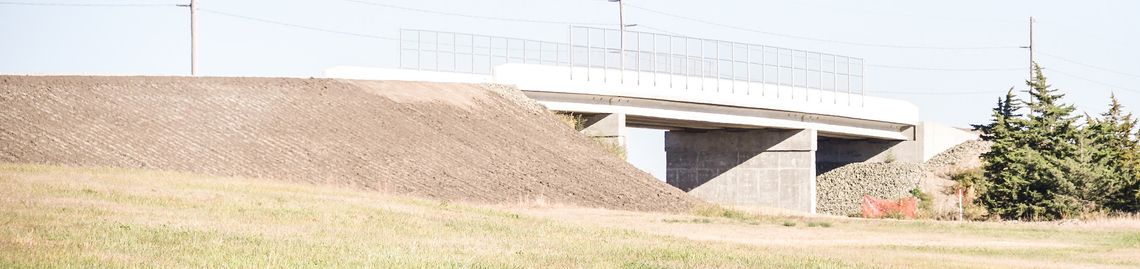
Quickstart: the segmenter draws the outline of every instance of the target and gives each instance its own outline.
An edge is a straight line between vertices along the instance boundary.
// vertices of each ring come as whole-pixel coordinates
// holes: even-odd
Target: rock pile
[[[989,151],[993,143],[988,141],[972,140],[960,144],[936,155],[926,162],[925,164],[929,169],[934,170],[941,168],[954,167],[963,165],[973,167],[970,163],[977,162],[980,155]]]
[[[824,214],[843,215],[851,215],[859,212],[863,195],[869,195],[883,199],[896,199],[910,196],[909,192],[915,188],[920,180],[925,174],[925,170],[922,164],[903,162],[892,162],[890,163],[853,163],[829,171],[817,177],[817,211]]]

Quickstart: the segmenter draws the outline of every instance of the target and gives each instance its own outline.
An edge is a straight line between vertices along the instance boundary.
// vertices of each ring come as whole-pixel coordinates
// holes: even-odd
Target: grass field
[[[868,267],[1140,267],[1140,225],[1134,220],[1076,224],[1036,223],[965,223],[910,221],[877,221],[817,217],[753,216],[725,210],[704,210],[688,216],[554,206],[486,206],[387,195],[369,191],[255,179],[216,177],[168,172],[104,168],[80,168],[0,163],[0,267],[423,267],[461,267],[484,268],[521,267],[656,268],[687,267],[821,267],[825,268]]]

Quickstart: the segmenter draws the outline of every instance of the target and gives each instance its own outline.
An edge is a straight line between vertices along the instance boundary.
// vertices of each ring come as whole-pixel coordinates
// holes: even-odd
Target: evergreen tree
[[[1089,117],[1087,130],[1089,134],[1091,158],[1089,165],[1096,167],[1103,167],[1103,176],[1091,186],[1092,193],[1090,197],[1108,210],[1126,212],[1135,212],[1140,211],[1140,169],[1140,143],[1134,131],[1137,125],[1137,120],[1133,118],[1131,113],[1124,114],[1123,107],[1113,94],[1108,111],[1102,114],[1100,119]]]
[[[1018,110],[1012,92],[1008,93],[1004,101],[999,100],[999,106],[994,109],[994,122],[981,129],[984,139],[995,143],[990,153],[984,155],[986,176],[992,183],[986,193],[980,199],[993,213],[1010,219],[1048,220],[1074,216],[1089,205],[1080,198],[1081,189],[1078,185],[1083,180],[1074,180],[1073,176],[1085,174],[1080,164],[1074,162],[1081,153],[1079,145],[1083,139],[1073,114],[1075,107],[1060,103],[1063,96],[1049,86],[1039,67],[1035,67],[1036,80],[1026,82],[1030,87],[1030,99],[1026,104],[1029,113],[1022,118],[1013,113]]]
[[[992,110],[991,115],[992,119],[990,123],[985,125],[972,125],[974,129],[981,132],[981,139],[988,141],[995,141],[1001,138],[1009,138],[1012,132],[1020,131],[1018,119],[1021,115],[1016,113],[1021,109],[1020,102],[1013,92],[1013,88],[1009,88],[1005,97],[998,97],[997,104]]]
[[[985,191],[978,199],[991,213],[1007,219],[1048,220],[1071,217],[1092,211],[1135,212],[1140,211],[1140,135],[1136,129],[1138,124],[1130,113],[1126,114],[1118,100],[1113,96],[1109,109],[1098,118],[1086,115],[1083,127],[1072,114],[1076,107],[1060,102],[1064,95],[1051,88],[1039,67],[1035,67],[1036,80],[1028,81],[1030,98],[1024,103],[1025,115],[1016,114],[1024,108],[1010,89],[1004,98],[999,98],[990,123],[985,125],[974,125],[975,129],[982,132],[981,139],[994,142],[990,152],[983,154]]]
[[[979,201],[994,214],[1001,215],[1010,208],[1016,208],[1019,194],[1007,188],[992,189],[988,186],[995,184],[1004,185],[1025,185],[1024,172],[1021,159],[1024,152],[1024,145],[1016,136],[1023,128],[1024,122],[1017,113],[1021,108],[1019,101],[1011,88],[1004,97],[999,97],[996,105],[992,110],[990,123],[985,125],[974,125],[975,130],[982,132],[980,136],[983,140],[993,142],[990,152],[983,153],[982,157],[985,162],[984,169],[984,177],[989,181],[974,182],[985,186],[976,186],[976,189],[983,189],[988,191],[982,193]]]

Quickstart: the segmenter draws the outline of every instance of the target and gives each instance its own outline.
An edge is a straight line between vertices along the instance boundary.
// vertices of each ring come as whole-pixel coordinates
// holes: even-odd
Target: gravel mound
[[[870,195],[874,197],[885,199],[896,199],[911,196],[910,191],[914,189],[925,173],[923,165],[915,163],[899,162],[889,163],[856,163],[845,165],[822,174],[817,177],[817,211],[826,214],[846,216],[860,212],[863,195]]]
[[[447,200],[493,203],[524,203],[537,200],[582,206],[649,211],[684,211],[701,202],[618,159],[587,138],[566,127],[552,115],[514,89],[499,85],[318,79],[246,78],[9,76],[0,76],[0,162],[9,162],[122,167],[181,171],[226,176],[258,177],[359,188]]]
[[[979,156],[984,153],[989,151],[993,143],[988,141],[972,140],[960,144],[936,155],[924,164],[930,169],[935,170],[942,168],[960,166],[971,166],[970,164],[978,161]]]

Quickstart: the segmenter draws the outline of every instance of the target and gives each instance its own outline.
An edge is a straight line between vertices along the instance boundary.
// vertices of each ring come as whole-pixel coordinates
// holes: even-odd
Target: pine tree
[[[1104,171],[1103,177],[1092,185],[1093,194],[1091,198],[1109,210],[1123,212],[1137,212],[1140,208],[1140,162],[1140,143],[1134,131],[1137,125],[1137,120],[1133,118],[1131,113],[1124,114],[1123,107],[1113,94],[1108,111],[1101,114],[1099,119],[1089,117],[1088,129],[1092,157],[1088,165],[1103,167]]]
[[[1000,215],[1008,215],[1004,212],[1017,207],[1019,193],[1012,192],[1009,188],[990,189],[989,185],[1025,185],[1024,170],[1020,164],[1024,147],[1016,135],[1022,131],[1024,122],[1017,113],[1021,108],[1020,104],[1011,87],[1004,98],[999,96],[996,106],[992,110],[990,123],[985,125],[973,125],[975,129],[981,132],[980,136],[983,140],[993,142],[990,152],[983,153],[982,157],[985,162],[984,171],[984,176],[987,180],[974,183],[985,185],[975,187],[987,191],[982,193],[979,201],[993,213]]]
[[[997,104],[992,110],[991,115],[992,119],[990,123],[985,125],[972,125],[974,129],[981,132],[981,139],[988,141],[995,141],[1001,138],[1006,138],[1010,136],[1011,132],[1015,132],[1020,130],[1018,119],[1021,115],[1016,113],[1021,109],[1020,103],[1013,91],[1011,87],[1007,92],[1005,97],[998,97]]]
[[[1032,96],[1027,104],[1029,111],[1025,132],[1030,146],[1045,155],[1060,158],[1073,158],[1077,152],[1077,139],[1079,135],[1076,123],[1077,117],[1071,115],[1076,109],[1073,105],[1062,104],[1060,99],[1065,96],[1047,84],[1047,80],[1043,75],[1040,67],[1035,65],[1036,80],[1026,83],[1032,88],[1028,93]]]
[[[1039,67],[1035,66],[1036,80],[1026,82],[1030,87],[1030,100],[1024,104],[1029,113],[1023,117],[1013,114],[1019,109],[1011,91],[994,111],[994,122],[990,128],[980,128],[983,132],[983,139],[995,142],[991,152],[984,155],[986,176],[992,184],[980,200],[994,213],[1008,219],[1048,220],[1074,216],[1089,205],[1080,197],[1082,181],[1073,179],[1073,175],[1086,174],[1074,160],[1081,154],[1079,144],[1083,139],[1074,116],[1075,107],[1060,103],[1063,96],[1049,86]]]
[[[978,199],[991,213],[1007,219],[1046,220],[1072,217],[1093,211],[1132,212],[1140,211],[1140,135],[1136,129],[1138,125],[1130,113],[1126,114],[1114,95],[1108,111],[1097,117],[1085,115],[1085,125],[1080,125],[1073,113],[1076,107],[1060,102],[1064,95],[1049,86],[1040,68],[1035,66],[1036,81],[1028,81],[1030,98],[1024,103],[1025,115],[1016,114],[1023,108],[1011,89],[1004,98],[1000,98],[992,113],[992,121],[985,125],[974,125],[975,129],[982,131],[981,139],[994,142],[990,152],[983,154],[985,191]]]

